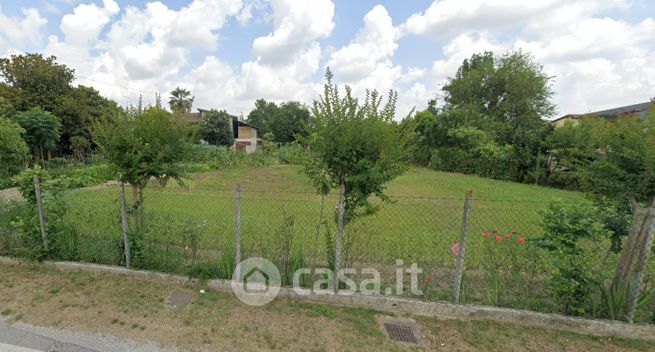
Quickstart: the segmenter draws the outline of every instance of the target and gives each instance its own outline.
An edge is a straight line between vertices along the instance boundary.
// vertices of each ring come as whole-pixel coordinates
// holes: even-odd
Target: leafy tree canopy
[[[310,113],[307,107],[296,101],[289,101],[278,105],[273,102],[268,102],[263,99],[258,99],[255,103],[255,108],[248,115],[247,121],[258,128],[263,135],[270,132],[273,136],[273,141],[284,143],[291,142],[307,135],[307,126],[309,119]]]
[[[0,139],[3,143],[0,143],[0,176],[4,178],[16,174],[20,169],[20,165],[28,159],[29,151],[28,147],[22,137],[25,131],[21,126],[3,117],[0,117]]]
[[[9,95],[16,110],[25,111],[34,107],[39,107],[50,112],[54,108],[57,97],[68,94],[71,88],[70,84],[74,78],[74,71],[62,64],[57,64],[54,56],[45,57],[40,54],[27,54],[23,55],[13,55],[8,58],[0,58],[0,75],[12,89]]]
[[[14,120],[26,131],[25,136],[25,140],[30,148],[36,153],[36,151],[42,160],[44,160],[44,152],[56,150],[60,137],[61,123],[59,119],[51,113],[38,108],[34,108],[27,111],[15,115]]]
[[[188,128],[186,124],[173,117],[169,112],[155,108],[150,108],[145,111],[135,115],[121,114],[109,120],[96,124],[93,130],[94,141],[98,145],[100,153],[113,165],[118,180],[129,183],[143,190],[150,178],[156,178],[160,183],[164,184],[171,178],[180,181],[185,172],[179,162],[184,160],[190,148]]]
[[[202,138],[209,143],[219,146],[231,146],[234,140],[231,123],[231,119],[225,110],[219,111],[215,110],[211,110],[205,114],[203,121],[202,134]]]
[[[402,143],[402,136],[394,120],[397,92],[391,91],[386,104],[382,105],[382,98],[376,90],[368,91],[364,103],[352,96],[351,89],[346,85],[344,97],[340,96],[337,86],[332,83],[332,72],[326,71],[326,82],[323,95],[313,105],[311,122],[312,130],[308,141],[312,157],[307,169],[308,174],[313,175],[317,174],[317,170],[325,170],[328,174],[325,179],[331,180],[333,188],[342,185],[345,189],[345,205],[347,220],[374,210],[368,200],[369,196],[376,195],[386,199],[383,192],[386,184],[404,171]]]
[[[554,107],[550,100],[552,96],[550,79],[532,57],[520,51],[496,57],[490,52],[475,55],[465,60],[454,77],[449,79],[443,90],[443,104],[439,107],[436,100],[430,101],[426,110],[418,113],[403,124],[405,128],[414,129],[415,133],[410,147],[415,162],[444,170],[479,174],[484,176],[522,181],[530,181],[539,177],[540,162],[539,156],[546,153],[545,139],[553,130],[544,119],[553,115]],[[479,168],[470,160],[481,160]]]

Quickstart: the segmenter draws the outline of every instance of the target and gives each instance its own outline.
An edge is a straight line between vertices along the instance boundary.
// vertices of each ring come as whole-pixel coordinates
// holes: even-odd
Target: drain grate
[[[419,344],[414,327],[406,324],[394,322],[385,322],[383,325],[391,340],[399,342],[407,343],[412,344]]]

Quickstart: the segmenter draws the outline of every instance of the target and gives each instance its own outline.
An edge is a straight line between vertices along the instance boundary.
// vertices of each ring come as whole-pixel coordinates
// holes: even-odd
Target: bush
[[[551,264],[554,269],[550,274],[550,288],[557,300],[562,313],[573,315],[582,315],[592,312],[594,305],[592,294],[594,290],[595,283],[601,283],[607,280],[603,271],[597,269],[607,266],[606,262],[609,256],[610,242],[613,232],[607,228],[603,220],[603,212],[592,204],[588,203],[569,205],[551,204],[547,210],[542,213],[542,225],[545,231],[544,237],[539,244],[551,252]]]

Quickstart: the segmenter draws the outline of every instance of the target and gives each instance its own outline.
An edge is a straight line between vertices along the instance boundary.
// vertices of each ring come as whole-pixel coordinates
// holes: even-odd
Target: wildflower
[[[520,244],[524,244],[525,242],[525,238],[523,237],[519,237],[517,240],[518,243]]]
[[[497,230],[493,230],[492,233],[495,234],[497,233]]]
[[[490,233],[486,232],[488,233],[484,233],[483,236],[485,238],[489,238],[490,237]]]
[[[502,236],[498,235],[493,239],[496,241],[500,241],[502,240]]]
[[[512,234],[509,234],[509,233],[505,235],[506,240],[507,239],[510,239],[512,236]]]
[[[454,256],[457,257],[459,253],[459,246],[458,241],[454,240],[452,245],[451,250]]]
[[[516,232],[514,231],[510,233],[513,235],[516,235]]]

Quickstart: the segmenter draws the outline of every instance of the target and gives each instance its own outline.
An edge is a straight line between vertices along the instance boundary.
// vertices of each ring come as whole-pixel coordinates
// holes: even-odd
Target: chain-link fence
[[[276,264],[288,285],[291,280],[288,276],[300,268],[333,268],[336,227],[337,194],[322,197],[313,193],[291,192],[273,189],[206,189],[190,187],[150,185],[143,190],[143,200],[127,186],[128,227],[133,267],[205,278],[231,278],[237,255],[237,227],[240,233],[240,258],[264,257]],[[407,269],[414,262],[423,272],[417,277],[422,299],[451,299],[456,260],[462,235],[465,194],[460,198],[423,197],[389,194],[389,200],[371,199],[377,209],[373,214],[352,220],[345,228],[340,268],[355,268],[354,280],[371,279],[361,272],[362,267],[379,271],[382,293],[409,294],[409,289],[385,291],[397,287],[399,269]],[[544,264],[532,245],[544,235],[540,225],[541,213],[551,203],[495,199],[480,199],[473,197],[466,228],[467,240],[460,301],[533,308],[536,300],[541,310],[550,304],[545,289],[547,277],[540,266]],[[44,197],[45,211],[50,247],[48,255],[52,259],[119,265],[125,265],[119,185],[114,184],[64,191],[58,198]],[[15,233],[17,226],[28,228],[27,233],[38,234],[38,217],[29,224],[15,224],[18,212],[26,210],[5,203],[0,214],[2,221],[0,251],[18,253],[29,248],[29,241]],[[400,277],[407,288],[412,280],[405,270]],[[309,276],[301,282],[310,285],[316,277]],[[505,288],[504,298],[500,297],[499,284]],[[36,234],[31,243],[39,242]],[[517,297],[507,298],[509,292]],[[489,270],[495,265],[498,271]],[[237,207],[240,215],[237,223]]]

